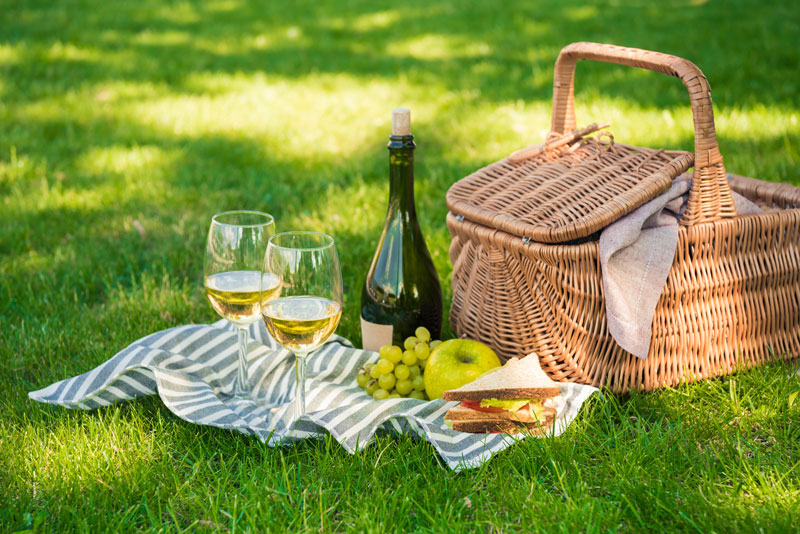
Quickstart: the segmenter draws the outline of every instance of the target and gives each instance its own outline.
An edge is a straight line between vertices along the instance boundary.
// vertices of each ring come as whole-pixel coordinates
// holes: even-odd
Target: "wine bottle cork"
[[[410,127],[410,110],[406,108],[398,108],[393,110],[392,115],[392,135],[399,136],[407,136],[411,134]]]

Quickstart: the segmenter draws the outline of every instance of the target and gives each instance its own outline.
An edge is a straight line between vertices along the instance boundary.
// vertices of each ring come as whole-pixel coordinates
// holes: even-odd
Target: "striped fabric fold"
[[[294,421],[290,404],[294,397],[294,355],[277,345],[260,322],[250,326],[249,377],[254,401],[240,401],[232,398],[238,360],[237,335],[233,326],[224,320],[210,325],[186,325],[154,333],[133,343],[101,365],[81,375],[57,382],[43,389],[29,393],[31,399],[72,409],[93,409],[157,393],[170,411],[188,422],[253,434],[272,445],[284,445],[328,432],[351,454],[369,445],[377,432],[407,433],[430,442],[449,468],[457,471],[478,466],[522,438],[503,434],[476,435],[453,431],[444,424],[444,413],[457,403],[438,401],[427,402],[411,399],[372,400],[354,381],[357,367],[379,360],[377,353],[356,349],[346,339],[336,336],[308,358],[306,388],[307,414]],[[560,435],[576,416],[581,405],[597,389],[587,385],[561,384],[561,397],[556,399],[557,419],[552,434]]]

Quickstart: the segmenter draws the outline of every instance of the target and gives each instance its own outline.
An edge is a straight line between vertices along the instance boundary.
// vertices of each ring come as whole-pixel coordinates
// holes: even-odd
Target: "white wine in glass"
[[[340,320],[342,311],[342,280],[338,257],[333,238],[327,235],[313,232],[296,231],[276,234],[270,238],[264,262],[263,272],[276,276],[281,282],[280,295],[267,301],[262,307],[261,312],[267,328],[274,339],[283,347],[293,352],[296,358],[296,394],[294,406],[295,419],[305,413],[305,368],[307,355],[322,346],[334,332]]]
[[[276,232],[272,215],[254,211],[231,211],[217,214],[213,217],[208,236],[204,262],[204,285],[211,305],[218,314],[238,327],[239,339],[239,366],[233,394],[236,399],[250,399],[247,366],[247,328],[259,318],[262,306],[272,298],[280,293],[281,281],[277,275],[270,273],[262,273],[261,269],[268,240]]]
[[[270,273],[262,273],[258,271],[232,271],[218,273],[205,277],[205,288],[211,305],[218,314],[232,323],[238,325],[250,325],[258,319],[261,306],[280,291],[280,278]]]
[[[341,305],[336,301],[325,298],[309,296],[276,298],[264,306],[262,313],[264,317],[269,331],[280,345],[294,352],[311,352],[325,342],[335,330],[341,317]]]

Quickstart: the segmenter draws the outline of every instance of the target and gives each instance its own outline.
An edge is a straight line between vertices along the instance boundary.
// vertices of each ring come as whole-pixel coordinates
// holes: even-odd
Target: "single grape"
[[[422,326],[415,329],[415,335],[419,342],[426,343],[431,340],[431,335],[428,329]]]
[[[438,345],[439,345],[443,342],[440,340],[435,340],[430,342],[429,346],[432,352]]]
[[[418,341],[416,337],[412,336],[407,338],[404,342],[404,346],[406,350],[413,350],[416,345]]]
[[[417,376],[412,382],[412,386],[415,391],[423,391],[425,388],[424,380],[422,376]]]
[[[381,346],[378,352],[379,352],[380,357],[385,358],[386,358],[386,353],[391,349],[392,345],[390,344],[386,344]]]
[[[406,350],[403,354],[403,358],[402,359],[403,363],[409,366],[416,364],[418,359],[414,351],[410,350]]]
[[[394,372],[395,377],[399,380],[404,380],[409,378],[410,374],[410,368],[404,364],[400,364],[395,367]]]
[[[395,387],[397,391],[400,395],[408,395],[412,391],[413,387],[411,381],[406,379],[406,380],[397,381]]]
[[[399,363],[402,358],[402,350],[399,346],[388,345],[383,347],[382,346],[381,354],[382,358],[386,359],[395,364]],[[384,347],[390,347],[384,351]]]
[[[371,396],[379,389],[379,386],[377,380],[370,380],[367,385],[365,389],[366,393]]]
[[[366,363],[363,367],[363,368],[367,374],[369,374],[372,368],[376,364],[372,363]]]
[[[414,365],[409,367],[409,378],[413,380],[413,379],[422,374],[422,373],[421,369],[419,365]]]
[[[413,391],[409,394],[409,398],[412,398],[425,401],[427,398],[426,394],[422,391],[415,391],[417,390]]]
[[[370,370],[370,377],[374,379],[377,379],[380,375],[381,374],[379,370],[376,365],[373,365]]]
[[[403,398],[399,394],[395,392],[396,393],[390,393],[389,397],[390,399],[395,398]]]
[[[377,370],[382,374],[386,374],[391,373],[394,368],[394,364],[390,361],[382,358],[376,365]]]
[[[373,399],[377,401],[382,400],[389,398],[389,394],[390,395],[388,391],[384,389],[378,389],[372,395]]]
[[[359,387],[364,388],[365,388],[370,378],[368,374],[362,370],[358,373],[356,377],[356,381]]]
[[[430,348],[426,343],[422,342],[417,344],[414,350],[416,355],[419,360],[423,360],[427,359],[430,353]]]
[[[381,388],[390,391],[395,386],[396,380],[395,375],[391,374],[381,374],[378,380],[378,383]]]

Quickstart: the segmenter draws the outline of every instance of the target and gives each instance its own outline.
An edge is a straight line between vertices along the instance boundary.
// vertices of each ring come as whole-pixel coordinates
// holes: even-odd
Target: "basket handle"
[[[689,92],[694,123],[695,147],[695,166],[693,182],[686,208],[680,223],[686,226],[737,216],[716,135],[709,84],[700,69],[688,60],[667,54],[606,44],[579,42],[564,47],[561,51],[555,65],[552,131],[562,134],[576,129],[574,106],[574,73],[578,59],[606,62],[647,69],[680,78]]]

